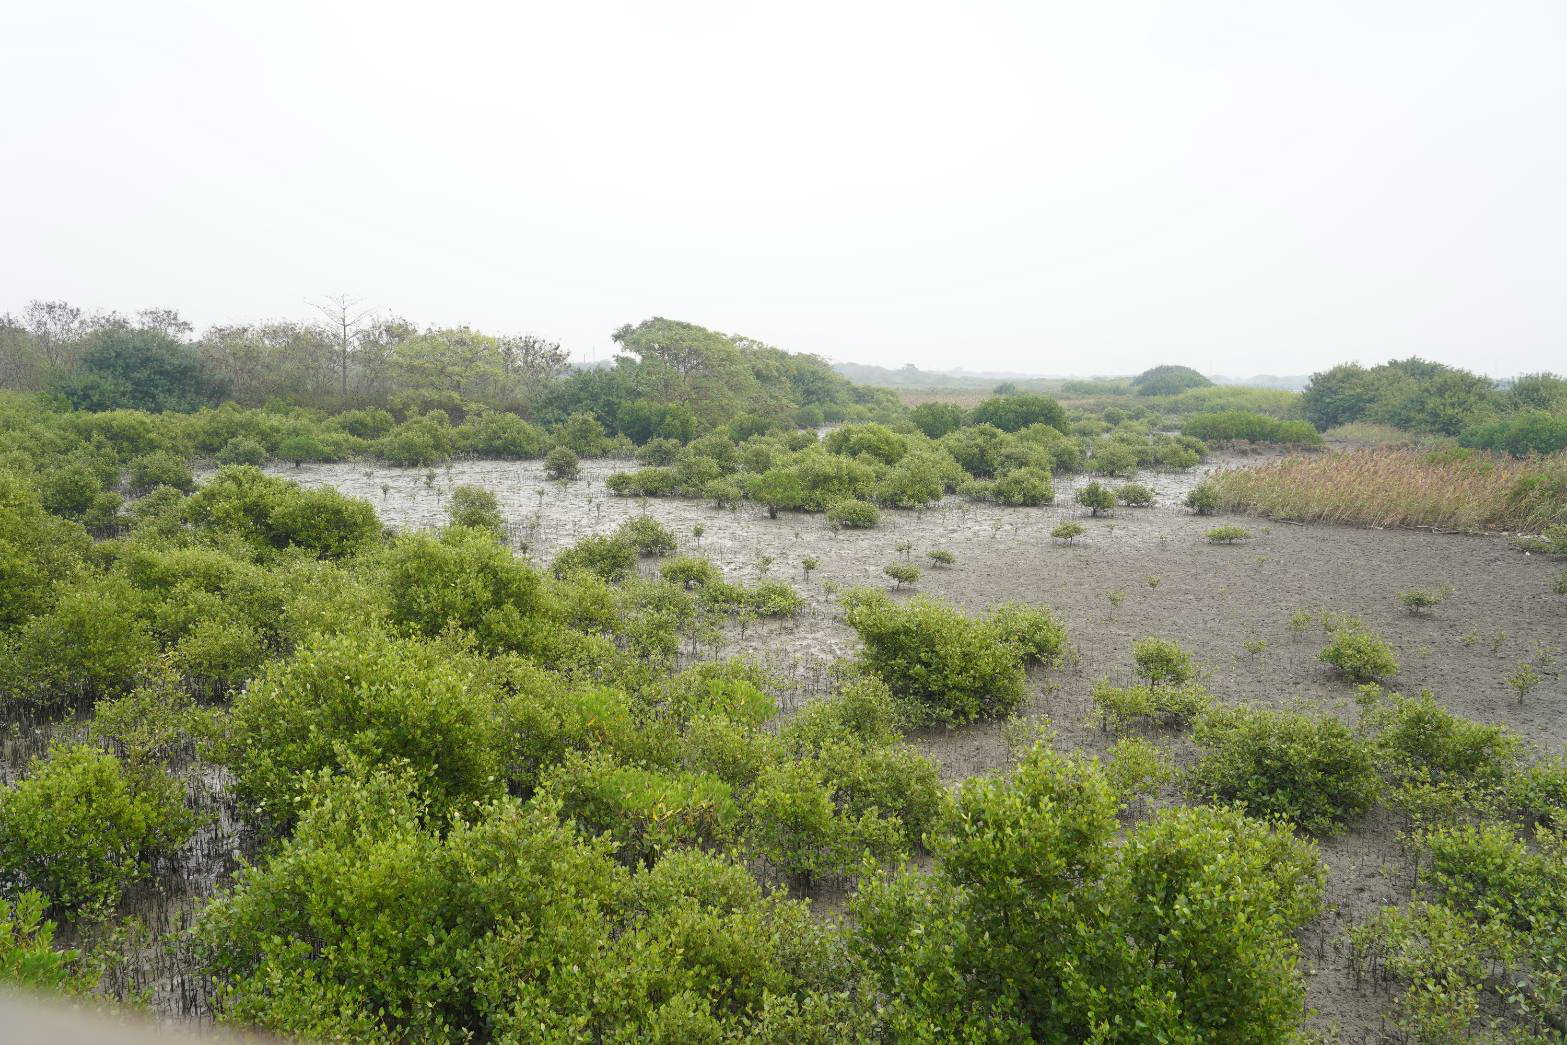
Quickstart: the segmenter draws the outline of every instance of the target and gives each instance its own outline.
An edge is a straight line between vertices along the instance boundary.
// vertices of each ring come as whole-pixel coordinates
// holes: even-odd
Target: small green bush
[[[712,586],[722,583],[722,574],[708,559],[691,556],[679,556],[669,560],[662,565],[660,572],[665,581],[678,584],[687,590]]]
[[[836,502],[827,509],[826,516],[829,523],[835,527],[851,529],[867,529],[875,527],[879,521],[879,511],[873,504],[867,501],[852,498]]]
[[[904,851],[902,824],[879,814],[879,810],[867,811],[854,818],[836,805],[833,786],[807,761],[788,761],[765,768],[746,801],[746,846],[788,879],[805,885],[828,877],[852,875],[867,857],[883,862],[892,860]]]
[[[1411,615],[1420,616],[1430,612],[1445,599],[1447,592],[1441,589],[1411,589],[1399,593],[1398,597],[1400,602]]]
[[[215,745],[214,754],[234,772],[234,793],[246,805],[277,826],[288,826],[296,814],[300,789],[315,772],[344,770],[355,758],[373,765],[402,762],[437,818],[472,808],[473,803],[500,794],[499,695],[476,676],[475,668],[434,644],[415,639],[394,639],[373,632],[323,637],[268,666],[234,703],[226,733]]]
[[[702,486],[702,493],[705,498],[712,502],[715,507],[731,509],[737,506],[744,497],[744,492],[739,484],[732,479],[716,478],[709,481]]]
[[[1287,421],[1246,410],[1226,410],[1215,412],[1197,413],[1187,418],[1182,427],[1182,433],[1209,442],[1227,442],[1242,441],[1315,446],[1321,446],[1322,437],[1315,427],[1305,421]]]
[[[384,434],[375,445],[380,456],[390,464],[407,467],[429,467],[450,459],[453,453],[454,443],[449,421],[443,413],[436,411],[424,417],[411,418]]]
[[[1146,679],[1153,686],[1185,684],[1193,679],[1195,671],[1190,655],[1174,641],[1155,637],[1146,637],[1133,642],[1132,652],[1139,676]]]
[[[540,788],[545,795],[560,802],[561,812],[590,832],[613,840],[618,858],[631,865],[650,865],[662,854],[681,848],[717,849],[732,840],[738,827],[739,813],[729,785],[708,774],[674,773],[622,765],[603,755],[571,758],[545,775]]]
[[[1395,782],[1429,785],[1494,788],[1512,773],[1523,746],[1521,738],[1504,727],[1464,719],[1443,708],[1428,692],[1413,698],[1395,694],[1389,700],[1378,703],[1367,712],[1362,726],[1378,746],[1380,764]]]
[[[188,463],[180,456],[167,451],[155,451],[133,459],[130,463],[129,482],[133,490],[145,492],[157,486],[168,486],[188,494],[195,486],[194,476]]]
[[[26,778],[0,792],[0,860],[9,888],[38,889],[64,910],[115,904],[125,886],[148,872],[151,859],[172,855],[189,839],[197,820],[185,807],[183,788],[161,771],[151,767],[131,774],[114,756],[84,745],[54,747],[46,757],[32,760]]]
[[[894,563],[885,567],[883,572],[894,581],[895,587],[901,587],[906,584],[911,586],[918,581],[920,574],[919,568],[909,563]]]
[[[539,457],[544,443],[544,435],[538,428],[514,414],[502,411],[487,410],[470,416],[454,432],[455,445],[463,453],[472,457],[517,460]]]
[[[1189,682],[1176,685],[1116,687],[1106,678],[1097,683],[1092,692],[1095,717],[1104,730],[1119,733],[1139,724],[1171,728],[1185,728],[1210,705],[1212,696],[1202,686]]]
[[[763,580],[742,592],[742,604],[759,617],[793,617],[802,611],[806,600],[788,583],[780,580]]]
[[[619,582],[635,572],[639,555],[635,545],[617,536],[591,535],[581,539],[557,555],[552,567],[555,577],[563,578],[576,571],[585,571],[611,583]]]
[[[1332,639],[1319,655],[1319,659],[1331,665],[1343,676],[1356,682],[1368,682],[1395,676],[1398,672],[1399,666],[1391,648],[1385,641],[1368,630],[1356,627],[1347,627],[1336,630]]]
[[[1052,529],[1051,536],[1069,545],[1074,543],[1076,538],[1086,532],[1086,527],[1079,523],[1073,522],[1063,522]]]
[[[1184,502],[1186,506],[1199,516],[1208,516],[1217,513],[1221,506],[1221,500],[1217,486],[1208,480],[1203,480],[1193,487]]]
[[[610,475],[606,480],[606,487],[617,496],[658,497],[669,496],[677,492],[680,484],[675,470],[667,467],[648,467],[629,473],[621,472]]]
[[[283,460],[290,461],[297,468],[305,462],[325,460],[332,455],[322,441],[314,434],[295,434],[284,439],[278,444],[276,455]]]
[[[1337,719],[1294,712],[1235,707],[1209,710],[1197,719],[1193,737],[1202,754],[1190,773],[1193,792],[1210,801],[1243,803],[1250,815],[1283,816],[1306,831],[1319,834],[1334,831],[1346,821],[1367,812],[1379,796],[1380,782],[1374,748]]]
[[[216,457],[217,462],[222,465],[244,465],[259,466],[265,463],[268,457],[268,452],[265,446],[256,439],[246,436],[237,436],[230,439],[219,451]]]
[[[1047,608],[1008,602],[996,608],[990,614],[989,620],[999,638],[1018,647],[1025,661],[1030,661],[1047,666],[1058,666],[1067,653],[1067,633],[1065,628]]]
[[[640,463],[650,466],[669,466],[674,465],[683,447],[678,439],[660,437],[649,440],[638,449],[635,456]]]
[[[469,485],[459,485],[452,491],[447,508],[449,525],[475,528],[499,535],[504,534],[504,523],[495,495],[485,488]]]
[[[47,899],[35,889],[21,892],[14,904],[0,896],[0,983],[25,990],[77,994],[85,994],[98,984],[97,970],[84,962],[79,951],[56,949],[53,945],[55,924],[44,917],[47,906]]]
[[[380,579],[391,621],[399,627],[431,639],[455,627],[470,633],[486,650],[512,649],[528,632],[527,623],[544,609],[540,577],[489,533],[456,526],[436,536],[423,533],[400,535],[380,554]],[[634,564],[636,555],[627,550]]]
[[[956,556],[951,551],[944,549],[930,549],[926,554],[933,567],[950,567],[956,563]]]
[[[1226,525],[1209,530],[1205,535],[1209,543],[1219,543],[1230,544],[1248,539],[1251,535],[1248,531],[1241,527],[1233,525]]]
[[[1071,1041],[1289,1041],[1299,1034],[1305,1004],[1294,935],[1319,912],[1324,877],[1314,848],[1285,831],[1230,810],[1176,807],[1122,832],[1117,813],[1126,800],[1101,768],[1090,761],[1063,757],[1039,744],[1010,775],[967,781],[931,840],[936,865],[865,883],[855,901],[856,947],[889,1002],[888,1023],[911,1029],[910,1040]],[[1038,1005],[1019,1005],[1019,999],[1049,999]]]
[[[1148,796],[1176,778],[1175,767],[1157,745],[1141,738],[1123,737],[1114,742],[1104,769],[1105,776],[1123,804]]]
[[[1076,502],[1080,505],[1089,509],[1092,516],[1097,516],[1106,513],[1113,509],[1116,503],[1115,494],[1107,487],[1097,481],[1091,481],[1076,492]]]
[[[894,694],[908,702],[926,719],[957,724],[1011,713],[1022,703],[1024,675],[1020,647],[999,637],[992,621],[967,618],[956,610],[919,596],[904,604],[895,603],[883,593],[860,588],[845,597],[846,620],[862,639],[864,665],[885,682]]]
[[[1127,483],[1119,487],[1116,491],[1117,500],[1123,505],[1137,507],[1144,507],[1151,506],[1154,502],[1154,493],[1150,488],[1142,484],[1134,483]]]
[[[615,537],[629,544],[643,557],[658,557],[674,552],[677,547],[677,541],[673,532],[655,519],[645,516],[638,516],[622,523],[615,531]]]
[[[567,446],[559,445],[552,448],[546,455],[544,461],[544,474],[550,479],[560,481],[576,480],[580,473],[580,465],[577,453]]]
[[[1047,470],[1038,468],[1016,468],[998,477],[990,487],[990,497],[998,504],[1013,507],[1030,507],[1050,504],[1054,499],[1054,492],[1050,474]]]

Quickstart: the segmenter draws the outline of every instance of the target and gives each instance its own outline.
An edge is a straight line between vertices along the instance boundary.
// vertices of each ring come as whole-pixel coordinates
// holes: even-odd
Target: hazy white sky
[[[1371,362],[1414,353],[1496,374],[1567,366],[1567,10],[1562,0],[1441,2],[806,2],[227,2],[8,0],[0,6],[0,106],[9,145],[0,168],[0,311],[46,297],[102,308],[178,307],[197,324],[307,314],[306,299],[345,290],[415,320],[553,336],[582,358],[606,357],[614,327],[658,313],[856,362],[1056,373],[1124,373],[1171,361],[1222,374],[1301,373],[1350,358]]]

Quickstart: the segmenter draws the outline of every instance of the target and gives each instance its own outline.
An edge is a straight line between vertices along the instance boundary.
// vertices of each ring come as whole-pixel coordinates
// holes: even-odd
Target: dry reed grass
[[[1293,456],[1255,466],[1223,469],[1211,476],[1225,510],[1282,519],[1380,527],[1405,527],[1467,532],[1539,532],[1549,525],[1567,523],[1567,453],[1523,461],[1466,451],[1429,452],[1404,448],[1377,448],[1309,456]]]

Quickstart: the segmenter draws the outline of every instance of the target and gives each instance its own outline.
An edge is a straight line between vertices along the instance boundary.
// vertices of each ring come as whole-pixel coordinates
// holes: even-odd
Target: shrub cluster
[[[844,596],[845,617],[863,644],[862,660],[866,669],[880,679],[923,720],[955,724],[1010,714],[1020,706],[1024,698],[1025,663],[1031,659],[1054,664],[1065,651],[1066,633],[1046,610],[1008,605],[986,618],[971,618],[930,599],[920,597],[897,604],[881,592],[858,588]]]

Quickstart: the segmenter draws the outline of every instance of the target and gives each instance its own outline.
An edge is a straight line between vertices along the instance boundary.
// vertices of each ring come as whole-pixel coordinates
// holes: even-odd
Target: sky
[[[744,0],[398,3],[7,0],[0,8],[0,113],[9,146],[0,168],[0,312],[49,298],[107,310],[173,306],[196,324],[310,316],[310,301],[341,292],[417,322],[552,337],[583,361],[610,357],[617,326],[659,314],[842,361],[1047,374],[1119,374],[1173,362],[1221,375],[1291,374],[1415,354],[1501,376],[1567,365],[1567,8],[1562,2],[1234,2],[748,2]]]

